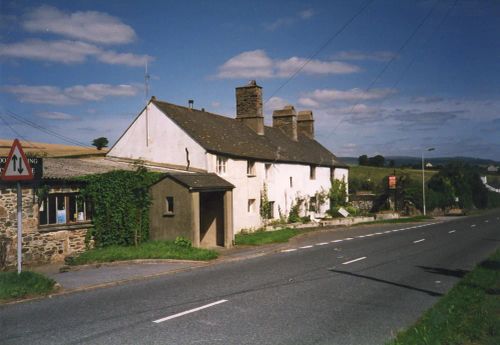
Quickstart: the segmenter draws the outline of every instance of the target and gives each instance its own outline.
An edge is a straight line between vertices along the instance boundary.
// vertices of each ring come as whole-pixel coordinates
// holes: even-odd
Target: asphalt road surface
[[[293,242],[291,247],[282,252],[253,259],[221,264],[114,287],[58,296],[48,299],[0,307],[0,344],[285,344],[327,344],[372,345],[383,344],[399,330],[412,324],[469,270],[500,246],[500,211],[483,215],[447,221],[433,220],[425,223],[364,226],[342,231],[316,233]]]

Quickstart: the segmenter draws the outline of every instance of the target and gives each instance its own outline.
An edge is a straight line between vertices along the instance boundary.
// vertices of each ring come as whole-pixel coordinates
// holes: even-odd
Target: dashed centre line
[[[413,241],[413,243],[417,243],[425,241],[425,239],[421,239],[419,240]]]
[[[220,300],[203,306],[192,309],[179,313],[163,318],[153,321],[155,323],[159,323],[172,319],[188,314],[196,312],[213,306],[223,303],[227,302],[227,300]]]
[[[476,224],[472,224],[471,227],[476,227]]]
[[[450,230],[452,231],[447,232],[451,234],[452,233],[456,232],[456,230]]]
[[[345,265],[359,261],[366,259],[366,257],[362,257],[355,259],[342,263],[344,265]]]
[[[431,223],[413,226],[405,228],[390,230],[363,235],[359,235],[354,237],[349,237],[342,239],[332,240],[328,242],[322,242],[311,245],[307,245],[296,248],[283,249],[280,252],[284,253],[296,251],[300,249],[309,249],[315,246],[322,246],[326,245],[330,243],[339,243],[345,241],[349,241],[353,240],[357,238],[362,238],[375,236],[392,233],[392,232],[396,232],[419,228],[437,224],[441,222],[437,222],[435,223]],[[413,243],[418,243],[424,241],[425,239],[419,240]],[[456,232],[453,230],[448,233]],[[475,223],[472,227],[476,227]]]

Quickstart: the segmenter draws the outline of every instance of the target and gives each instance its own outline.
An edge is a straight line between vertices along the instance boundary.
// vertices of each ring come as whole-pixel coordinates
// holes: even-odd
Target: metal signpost
[[[30,163],[25,155],[18,139],[15,139],[8,156],[0,178],[3,181],[17,182],[17,270],[20,275],[22,268],[22,196],[21,181],[28,181],[33,179],[33,172]]]

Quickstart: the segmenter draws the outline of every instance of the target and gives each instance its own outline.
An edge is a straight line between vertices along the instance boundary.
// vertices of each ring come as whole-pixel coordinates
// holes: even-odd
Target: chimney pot
[[[313,112],[310,110],[306,110],[302,111],[299,111],[297,120],[298,128],[299,133],[303,134],[307,136],[312,139],[314,139],[314,123]]]

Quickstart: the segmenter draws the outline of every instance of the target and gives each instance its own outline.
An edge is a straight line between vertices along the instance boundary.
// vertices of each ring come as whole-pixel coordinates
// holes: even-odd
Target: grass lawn
[[[217,251],[207,249],[188,247],[183,247],[175,244],[171,241],[148,241],[136,247],[132,246],[125,247],[123,246],[111,246],[103,248],[92,249],[83,253],[69,261],[68,264],[73,265],[77,265],[94,263],[120,261],[124,260],[147,259],[167,259],[190,260],[195,260],[202,261],[215,259],[218,255]]]
[[[0,302],[21,298],[47,294],[54,290],[55,281],[40,274],[29,271],[24,271],[19,275],[16,270],[15,272],[0,272]]]
[[[273,243],[278,243],[287,242],[291,238],[302,232],[296,229],[288,228],[272,231],[258,231],[251,233],[240,234],[236,234],[235,239],[235,245],[259,245]]]
[[[474,345],[495,345],[500,344],[500,250],[497,250],[490,258],[479,265],[460,282],[432,308],[426,312],[416,324],[407,330],[399,334],[396,339],[386,345],[429,345],[433,344]]]
[[[422,216],[418,216],[406,218],[390,219],[382,220],[378,220],[370,222],[366,222],[355,224],[356,225],[378,224],[388,224],[407,223],[425,221],[427,221],[433,219],[433,217],[420,215]]]

